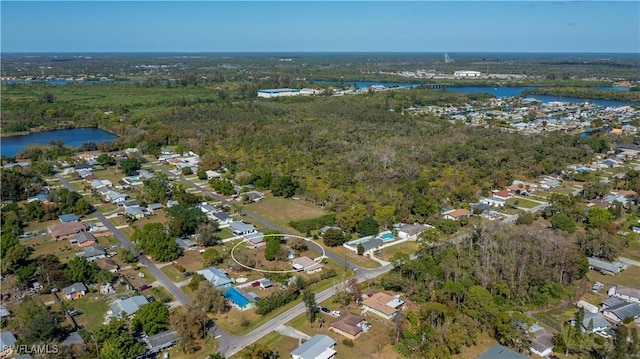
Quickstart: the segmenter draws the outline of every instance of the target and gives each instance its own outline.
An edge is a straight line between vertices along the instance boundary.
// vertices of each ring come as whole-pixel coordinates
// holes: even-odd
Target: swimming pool
[[[395,239],[394,235],[390,233],[386,233],[382,235],[382,239],[385,240],[391,240]]]

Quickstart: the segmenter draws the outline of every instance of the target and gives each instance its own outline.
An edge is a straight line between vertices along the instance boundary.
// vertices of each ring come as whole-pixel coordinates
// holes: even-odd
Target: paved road
[[[296,317],[305,313],[305,307],[304,303],[299,303],[292,308],[281,314],[249,333],[241,337],[236,337],[234,341],[228,345],[224,346],[221,344],[218,350],[227,358],[232,356],[245,347],[250,345],[266,335],[277,330],[278,328]],[[355,279],[360,283],[388,272],[393,268],[392,264],[381,267],[365,271],[356,271]],[[332,297],[336,291],[345,285],[346,280],[327,289],[315,294],[316,302],[319,303]]]
[[[635,260],[623,257],[619,257],[618,260],[621,262],[640,267],[640,262]]]
[[[141,255],[136,251],[135,246],[122,232],[99,211],[95,211],[93,214],[121,243],[124,247],[128,249],[136,256],[138,256],[138,261],[147,268],[152,276],[173,295],[175,299],[183,305],[192,305],[191,299],[175,285],[173,281],[168,278],[154,263],[150,261],[148,257]],[[55,175],[65,187],[72,191],[77,192],[77,190],[71,185],[69,181],[59,174]]]
[[[292,232],[282,227],[277,224],[262,217],[248,210],[243,208],[243,213],[248,217],[263,224],[268,227],[279,231],[284,234],[295,235]],[[200,190],[201,192],[214,198],[229,206],[234,206],[235,204],[223,197],[217,195],[193,182],[186,179],[181,175],[177,175],[179,180],[190,187]],[[326,256],[336,262],[336,263],[343,264],[347,267],[353,269],[365,271],[370,271],[371,269],[358,266],[331,252],[326,251]],[[153,162],[149,161],[148,163],[155,169],[164,173],[172,177],[176,176],[174,173]],[[320,254],[324,252],[319,245],[312,241],[306,241],[310,248]]]

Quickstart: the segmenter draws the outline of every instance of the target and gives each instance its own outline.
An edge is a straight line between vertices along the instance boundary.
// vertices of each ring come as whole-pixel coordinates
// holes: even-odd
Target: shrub
[[[174,266],[177,271],[181,273],[184,273],[186,270],[183,266],[179,264],[175,264]]]
[[[348,347],[353,347],[354,345],[354,344],[353,340],[349,339],[350,338],[347,338],[343,339],[343,344]]]

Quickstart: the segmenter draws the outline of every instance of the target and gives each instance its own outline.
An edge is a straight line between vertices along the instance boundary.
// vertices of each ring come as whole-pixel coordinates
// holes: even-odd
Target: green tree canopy
[[[149,223],[144,226],[142,231],[136,230],[132,238],[136,243],[137,249],[146,253],[153,257],[155,259],[163,262],[172,260],[177,258],[182,252],[175,242],[174,238],[172,238],[162,224],[158,223]]]
[[[145,332],[148,335],[153,335],[161,332],[167,329],[169,317],[169,311],[165,304],[159,301],[156,301],[145,304],[136,311],[134,319],[132,321],[132,325],[136,330]]]

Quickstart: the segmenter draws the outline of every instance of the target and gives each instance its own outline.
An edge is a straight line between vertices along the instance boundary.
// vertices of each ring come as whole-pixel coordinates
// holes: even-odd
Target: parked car
[[[592,286],[592,290],[596,292],[597,292],[605,286],[602,283],[598,282],[597,282]]]
[[[183,277],[189,277],[193,275],[194,273],[189,271],[184,273],[183,272]]]
[[[258,281],[256,281],[251,284],[252,287],[256,287],[260,286],[260,282]]]
[[[154,302],[156,301],[155,297],[154,297],[150,295],[146,297],[149,302]]]
[[[138,289],[138,291],[142,291],[147,289],[152,288],[152,286],[148,284],[145,284],[141,285]]]
[[[68,314],[73,317],[81,315],[83,313],[80,311],[74,310],[70,310],[69,309]]]
[[[331,312],[328,308],[324,307],[320,307],[320,311],[327,314],[330,314]]]
[[[333,310],[335,311],[331,311],[330,314],[333,316],[338,317],[342,314],[341,313],[340,311]]]

